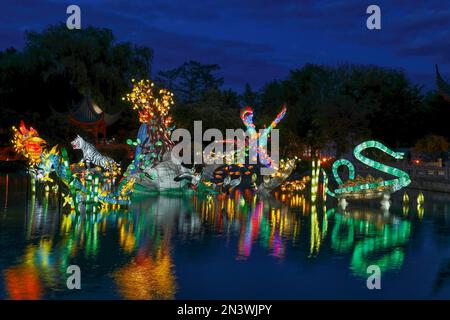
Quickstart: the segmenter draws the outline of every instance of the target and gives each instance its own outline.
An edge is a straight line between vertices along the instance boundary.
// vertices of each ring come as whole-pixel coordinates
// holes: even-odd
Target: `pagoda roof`
[[[103,111],[96,105],[94,103],[89,97],[85,97],[80,101],[81,102],[69,111],[69,116],[79,122],[86,123],[92,123],[100,121],[103,119]]]
[[[437,64],[436,67],[436,83],[438,90],[438,91],[444,99],[450,102],[450,86],[441,76]]]
[[[53,111],[56,113],[70,118],[78,123],[93,124],[104,121],[106,125],[112,125],[120,118],[121,112],[116,113],[112,114],[104,112],[88,95],[83,97],[80,102],[76,104],[67,112],[61,113],[62,112]]]

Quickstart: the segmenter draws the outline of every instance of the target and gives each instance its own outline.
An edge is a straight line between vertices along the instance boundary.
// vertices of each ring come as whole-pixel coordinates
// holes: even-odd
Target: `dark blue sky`
[[[291,69],[300,67],[306,63],[337,64],[342,63],[373,64],[404,69],[408,76],[416,83],[424,86],[428,89],[434,88],[434,64],[438,62],[446,79],[450,78],[450,1],[436,0],[404,0],[374,1],[336,0],[327,1],[317,0],[150,0],[143,1],[85,0],[60,1],[43,0],[0,0],[0,48],[24,46],[24,30],[41,30],[50,24],[65,22],[67,4],[78,4],[82,9],[82,26],[92,25],[112,29],[118,41],[129,41],[154,48],[154,71],[176,67],[186,60],[196,60],[206,63],[217,63],[222,67],[221,74],[225,79],[225,86],[240,90],[247,81],[257,89],[270,80],[284,78]],[[366,28],[366,7],[371,4],[380,5],[382,12],[382,30],[371,31]]]

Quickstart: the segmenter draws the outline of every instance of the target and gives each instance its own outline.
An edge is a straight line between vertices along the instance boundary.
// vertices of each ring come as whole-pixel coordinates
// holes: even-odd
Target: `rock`
[[[143,172],[145,176],[141,178],[140,173],[136,173],[131,176],[136,178],[136,184],[140,184],[146,191],[152,192],[179,191],[187,185],[188,181],[184,180],[180,181],[175,181],[174,178],[182,173],[188,172],[190,170],[176,163],[169,157],[164,157],[162,162],[153,167],[146,168]]]

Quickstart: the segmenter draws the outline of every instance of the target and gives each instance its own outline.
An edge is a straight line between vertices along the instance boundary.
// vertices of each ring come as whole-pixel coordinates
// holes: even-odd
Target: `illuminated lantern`
[[[134,160],[130,167],[131,173],[135,173],[138,169],[143,171],[147,168],[154,166],[162,161],[164,155],[170,151],[175,144],[170,137],[173,129],[172,118],[169,113],[172,105],[174,104],[173,93],[166,89],[156,89],[154,83],[149,80],[144,80],[136,81],[132,79],[133,86],[132,91],[122,99],[132,103],[132,109],[137,111],[141,125],[136,143],[128,142],[136,146]]]
[[[313,160],[312,163],[312,171],[311,190],[311,200],[313,203],[315,202],[317,198],[318,184],[320,170],[321,164],[320,160]]]
[[[19,129],[12,127],[13,133],[13,137],[12,142],[14,150],[26,158],[30,165],[34,165],[38,164],[41,160],[41,154],[43,150],[43,147],[46,143],[46,141],[39,137],[38,133],[35,129],[31,127],[28,130],[22,120],[20,123]]]
[[[423,206],[424,202],[424,196],[422,192],[420,192],[417,197],[417,205],[419,206]]]
[[[22,120],[18,129],[12,126],[13,137],[11,142],[16,153],[24,157],[28,163],[28,168],[31,175],[31,191],[34,195],[36,191],[36,181],[50,183],[55,181],[50,177],[50,173],[55,173],[58,178],[69,188],[71,194],[64,196],[64,206],[69,203],[72,209],[77,210],[79,201],[89,204],[95,210],[100,205],[129,205],[130,201],[130,196],[134,190],[134,179],[130,179],[126,183],[122,183],[118,186],[117,191],[112,191],[112,185],[120,174],[120,167],[116,165],[106,162],[104,166],[108,171],[102,172],[102,168],[96,167],[92,175],[89,170],[78,164],[70,164],[68,158],[67,151],[63,148],[59,152],[56,145],[49,150],[45,149],[46,142],[42,139],[34,128],[27,128]],[[60,187],[56,185],[52,186],[47,184],[43,187],[48,196],[49,189],[56,190]]]
[[[365,178],[358,176],[355,179],[355,169],[352,163],[345,159],[340,159],[333,163],[332,169],[334,178],[338,184],[338,188],[333,192],[327,190],[328,194],[339,199],[351,198],[356,199],[363,199],[386,198],[391,193],[399,190],[409,185],[411,182],[410,176],[405,172],[397,168],[392,167],[371,159],[361,154],[366,149],[371,148],[375,148],[380,150],[396,159],[403,159],[404,154],[400,152],[394,152],[381,143],[376,141],[366,141],[355,147],[354,152],[355,158],[367,166],[387,174],[395,176],[395,179],[385,180],[381,178],[376,179],[369,175]],[[346,166],[349,171],[349,178],[347,182],[343,182],[338,173],[339,166]],[[326,174],[323,170],[324,178]]]
[[[405,192],[403,196],[403,201],[406,206],[409,202],[409,197],[407,193]]]

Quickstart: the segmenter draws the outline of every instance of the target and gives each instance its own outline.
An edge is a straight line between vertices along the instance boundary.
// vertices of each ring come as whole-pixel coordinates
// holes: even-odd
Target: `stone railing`
[[[408,164],[399,162],[397,163],[383,163],[391,167],[397,168],[408,173],[412,179],[415,178],[419,178],[435,180],[446,180],[450,182],[450,167],[446,166],[442,167],[435,166],[419,165]],[[379,176],[383,177],[387,176],[387,175],[373,168],[365,166],[359,163],[355,163],[356,174],[363,175],[370,174],[377,177]]]
[[[450,166],[438,167],[440,166],[421,165],[417,165],[399,162],[397,163],[386,163],[385,164],[404,171],[409,174],[412,182],[410,186],[412,188],[442,192],[450,192]],[[356,163],[355,166],[356,174],[359,175],[365,176],[369,174],[375,177],[380,177],[388,179],[393,177],[369,167]]]

